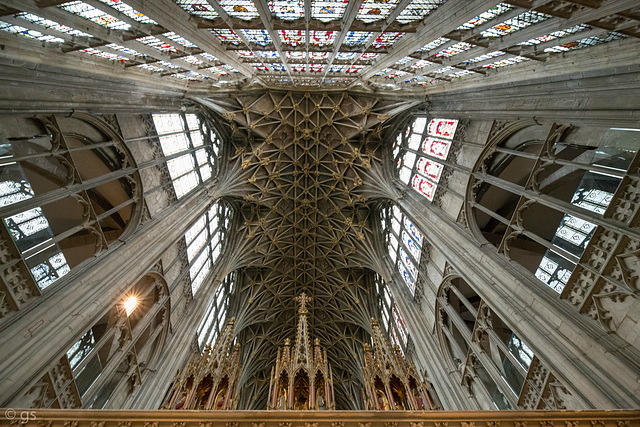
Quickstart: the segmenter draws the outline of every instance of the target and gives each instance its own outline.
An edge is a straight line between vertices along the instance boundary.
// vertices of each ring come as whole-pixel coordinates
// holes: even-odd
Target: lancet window
[[[198,289],[199,289],[220,256],[223,247],[226,234],[230,224],[231,211],[225,208],[224,204],[216,202],[189,228],[185,234],[185,239],[187,247],[187,256],[189,263],[189,270],[191,281],[192,294],[195,295]]]
[[[209,306],[203,320],[197,329],[198,343],[202,351],[206,345],[214,345],[226,322],[230,290],[234,285],[236,276],[236,272],[232,272],[225,278],[218,288],[215,294],[211,299]]]
[[[461,382],[481,406],[499,409],[579,409],[580,404],[554,374],[541,362],[527,345],[522,337],[518,336],[477,294],[461,277],[451,276],[446,278],[439,290],[436,303],[437,321],[437,331],[442,350],[449,363]]]
[[[574,127],[556,124],[544,126],[525,121],[510,123],[496,131],[474,169],[468,189],[468,215],[480,239],[487,240],[509,259],[516,261],[533,273],[539,280],[610,330],[616,330],[622,323],[627,309],[615,311],[614,306],[631,295],[626,304],[637,304],[640,286],[631,278],[638,273],[633,260],[640,242],[640,234],[636,230],[640,202],[627,194],[637,194],[640,180],[638,176],[640,129],[589,127]]]
[[[417,228],[402,212],[396,205],[382,211],[383,221],[383,227],[389,255],[396,267],[400,276],[409,289],[412,296],[414,296],[418,277],[418,269],[420,262],[422,245],[424,240],[423,235]]]
[[[400,180],[431,201],[433,201],[455,134],[459,120],[436,118],[429,119],[423,116],[418,116],[397,137],[393,147],[393,153],[398,169]]]
[[[219,153],[220,141],[216,133],[207,122],[197,115],[180,113],[181,114],[154,114],[153,119],[176,195],[179,199],[205,181],[211,178],[215,170],[215,162]]]
[[[0,117],[0,129],[5,136],[0,138],[0,215],[4,223],[0,230],[3,249],[0,290],[5,296],[0,303],[0,317],[16,311],[31,298],[38,296],[88,258],[101,253],[130,233],[140,217],[142,205],[140,201],[141,182],[132,156],[116,130],[99,117],[76,113],[69,117],[53,116],[33,118],[25,117]]]
[[[389,291],[385,282],[380,276],[375,274],[376,289],[380,298],[380,310],[382,321],[382,329],[386,331],[389,339],[392,345],[398,345],[403,355],[407,347],[409,334],[406,324],[400,310],[394,300]]]
[[[145,378],[158,358],[168,330],[170,304],[168,288],[162,276],[156,273],[149,273],[144,276],[127,292],[125,296],[100,317],[55,363],[19,402],[22,407],[57,408],[121,408]]]

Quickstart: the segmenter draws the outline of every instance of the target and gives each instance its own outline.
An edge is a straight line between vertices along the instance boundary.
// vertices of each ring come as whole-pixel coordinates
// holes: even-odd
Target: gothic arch
[[[622,128],[583,125],[578,127],[566,124],[539,124],[533,121],[519,121],[511,123],[495,122],[487,144],[472,171],[467,189],[465,213],[472,231],[479,242],[489,242],[508,259],[515,261],[535,276],[541,285],[550,287],[584,314],[594,319],[608,332],[624,331],[630,321],[627,314],[639,306],[640,286],[637,260],[640,237],[638,230],[640,203],[635,196],[640,185],[638,174],[640,140],[636,132]],[[632,340],[623,332],[622,339]]]
[[[472,286],[457,274],[450,274],[444,278],[438,289],[436,304],[436,331],[442,352],[451,370],[480,406],[489,409],[578,409],[584,407],[527,346],[523,340],[481,299]]]
[[[141,179],[134,158],[116,129],[103,118],[82,113],[74,113],[69,116],[1,117],[0,122],[0,133],[5,153],[1,160],[2,170],[0,177],[0,214],[6,226],[0,227],[1,262],[4,266],[0,271],[0,289],[5,295],[0,305],[0,318],[19,310],[30,301],[45,292],[47,288],[88,259],[101,253],[131,235],[140,220],[143,208]]]
[[[50,408],[79,408],[102,409],[106,407],[117,408],[122,407],[144,380],[148,372],[158,360],[168,332],[170,311],[169,289],[163,276],[156,272],[149,272],[127,289],[107,311],[93,318],[89,328],[83,332],[67,350],[56,356],[51,364],[44,368],[44,374],[28,390],[24,395],[14,400],[13,405],[21,407]],[[130,303],[134,296],[135,304]]]

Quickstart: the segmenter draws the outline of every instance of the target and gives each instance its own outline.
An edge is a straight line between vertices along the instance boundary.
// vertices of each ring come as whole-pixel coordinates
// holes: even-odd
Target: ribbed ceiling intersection
[[[310,308],[309,323],[314,335],[327,347],[336,382],[336,397],[339,407],[354,408],[351,396],[360,395],[358,383],[359,363],[363,343],[368,341],[369,319],[378,316],[378,295],[373,289],[373,273],[369,268],[376,263],[375,245],[381,243],[372,236],[378,219],[373,215],[376,202],[364,189],[370,179],[370,171],[382,163],[382,136],[387,126],[400,112],[417,105],[418,101],[391,101],[346,93],[276,92],[270,91],[252,95],[200,100],[226,118],[232,141],[229,160],[221,170],[220,184],[228,202],[235,205],[237,233],[244,239],[231,255],[240,271],[229,314],[236,317],[240,342],[245,344],[243,380],[252,393],[244,392],[247,407],[260,408],[265,406],[270,367],[275,360],[276,349],[295,334],[296,318],[294,297],[304,292],[314,298]]]

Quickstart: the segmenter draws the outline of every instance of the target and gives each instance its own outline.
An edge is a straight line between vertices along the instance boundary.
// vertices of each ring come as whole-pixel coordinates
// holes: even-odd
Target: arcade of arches
[[[0,425],[20,421],[21,414],[52,425],[203,425],[214,422],[240,427],[426,427],[561,425],[631,426],[640,421],[640,128],[640,9],[625,0],[466,2],[455,0],[234,2],[162,0],[162,8],[142,0],[28,1],[0,1],[0,312],[0,406],[16,411]],[[327,20],[318,16],[329,11],[341,15]]]

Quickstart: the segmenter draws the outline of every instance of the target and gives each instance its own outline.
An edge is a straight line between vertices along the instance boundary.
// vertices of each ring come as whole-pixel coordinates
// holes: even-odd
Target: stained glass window
[[[398,307],[394,303],[393,311],[392,313],[397,330],[404,346],[406,346],[408,337],[406,325],[404,319],[400,313]]]
[[[614,32],[609,33],[601,36],[597,36],[587,37],[586,38],[561,44],[553,47],[549,47],[544,49],[545,52],[564,52],[568,51],[575,50],[600,44],[609,42],[614,40],[629,37],[623,34]]]
[[[538,37],[529,40],[524,42],[520,43],[520,45],[526,45],[530,46],[548,42],[557,38],[569,36],[569,35],[588,30],[592,28],[587,25],[581,24],[563,30],[552,32],[548,34]]]
[[[203,145],[203,141],[210,139],[215,146],[219,145],[219,139],[211,129],[194,114],[165,114],[161,115],[152,115],[163,153],[167,159],[166,162],[176,195],[179,199],[189,192],[198,185],[212,176],[215,163],[215,157],[205,148],[197,148]]]
[[[223,329],[227,321],[227,315],[229,295],[231,290],[235,284],[236,273],[234,272],[227,276],[218,288],[215,294],[210,298],[210,302],[205,315],[197,330],[198,342],[201,352],[206,345],[213,345]]]
[[[336,59],[339,60],[347,60],[355,58],[358,54],[355,52],[340,52],[336,55]]]
[[[509,58],[500,60],[484,66],[491,69],[511,65],[525,61],[531,60],[529,58],[518,56],[514,56]]]
[[[266,46],[272,43],[272,41],[267,31],[262,29],[262,30],[255,29],[257,30],[240,30],[244,34],[248,41],[256,44],[262,46]]]
[[[335,37],[335,31],[319,31],[315,30],[310,32],[310,36],[309,41],[311,45],[325,46],[332,45],[334,41]]]
[[[74,370],[87,356],[95,347],[96,343],[95,337],[92,329],[90,329],[85,335],[70,348],[66,354],[70,364],[72,370]]]
[[[128,5],[121,0],[99,0],[103,3],[109,6],[126,15],[130,18],[142,23],[157,24],[156,22],[149,18],[145,15],[139,12]]]
[[[441,37],[427,44],[421,48],[416,51],[419,52],[428,52],[440,46],[449,41],[449,39],[442,37]]]
[[[384,1],[376,0],[365,0],[362,4],[358,13],[356,19],[366,22],[371,22],[384,19],[390,14],[399,0],[388,0]]]
[[[44,27],[64,33],[75,36],[88,37],[92,36],[89,34],[70,27],[66,25],[63,25],[51,20],[47,19],[41,17],[27,12],[22,12],[24,13],[17,14],[16,17],[40,25]]]
[[[433,12],[439,5],[443,4],[447,0],[413,0],[401,11],[396,20],[401,23],[406,23],[423,19]]]
[[[401,32],[385,32],[378,36],[375,40],[372,45],[375,48],[386,47],[391,45],[401,38],[405,33]]]
[[[213,19],[219,16],[218,15],[210,4],[208,4],[206,0],[176,0],[176,3],[180,5],[183,9],[187,11],[191,14],[197,16],[208,19]]]
[[[269,4],[271,11],[278,19],[291,20],[302,18],[304,14],[304,3],[300,0],[270,0]]]
[[[360,46],[365,44],[371,35],[371,32],[359,31],[349,31],[344,39],[343,44],[349,46]]]
[[[399,170],[399,177],[401,181],[409,185],[416,191],[432,201],[444,168],[438,160],[446,160],[458,125],[458,120],[446,119],[431,119],[425,129],[425,125],[427,121],[425,117],[418,117],[398,135],[394,152]],[[401,158],[399,154],[402,147],[405,151]]]
[[[415,284],[418,277],[418,271],[417,267],[420,262],[423,236],[409,219],[395,206],[383,212],[383,227],[385,230],[385,236],[390,257],[396,266],[401,277],[410,290],[412,294],[415,294]]]
[[[289,45],[293,46],[297,46],[301,44],[305,43],[305,30],[280,30],[279,33],[282,42]]]
[[[507,20],[481,33],[482,37],[498,37],[503,36],[512,32],[520,30],[534,24],[545,20],[551,18],[551,16],[546,14],[530,10],[529,10],[513,18]]]
[[[436,57],[449,57],[465,51],[473,47],[474,45],[464,42],[460,42],[446,48],[435,54]]]
[[[482,13],[478,16],[472,19],[458,28],[459,29],[471,29],[499,16],[514,8],[514,7],[505,3],[498,4],[500,5],[495,6],[487,11]]]
[[[347,0],[312,0],[311,5],[311,10],[312,18],[318,19],[322,21],[329,21],[342,18],[347,4]]]
[[[238,45],[242,43],[242,40],[237,36],[233,30],[227,29],[214,29],[210,31],[219,38],[223,42],[235,45]]]
[[[95,23],[110,29],[127,30],[132,26],[86,3],[79,1],[75,1],[71,2],[65,3],[57,7],[80,16]]]
[[[389,291],[386,283],[379,275],[375,274],[374,281],[376,290],[379,297],[378,299],[381,321],[380,323],[381,329],[386,330],[391,346],[398,345],[402,353],[407,344],[409,333],[401,313]]]
[[[0,21],[0,30],[6,31],[15,34],[29,38],[35,39],[46,42],[63,43],[65,40],[61,38],[45,34],[41,32],[35,30],[31,30],[21,26],[17,25],[10,24],[6,22]]]
[[[255,6],[251,0],[226,0],[222,1],[218,0],[221,7],[227,12],[229,16],[236,18],[244,19],[248,20],[259,16],[257,10]]]

